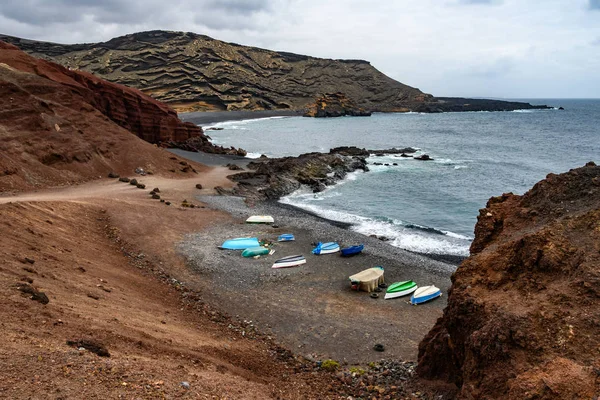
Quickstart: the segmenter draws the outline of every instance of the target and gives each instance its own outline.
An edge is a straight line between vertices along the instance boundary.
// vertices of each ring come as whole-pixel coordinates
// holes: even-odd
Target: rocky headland
[[[251,171],[244,171],[229,176],[230,179],[237,183],[237,186],[231,189],[217,189],[220,194],[243,196],[249,201],[264,200],[276,200],[297,190],[303,185],[309,186],[316,193],[322,191],[328,186],[334,184],[338,181],[344,179],[348,173],[359,170],[368,171],[366,156],[344,155],[333,149],[330,153],[308,153],[293,157],[276,158],[270,159],[265,157],[248,163],[247,168]]]
[[[447,306],[443,315],[419,346],[418,374],[424,378],[447,381],[459,388],[459,398],[559,399],[594,399],[600,391],[600,167],[589,162],[583,167],[559,175],[551,174],[522,196],[507,194],[489,199],[486,208],[480,210],[470,257],[454,273]]]
[[[368,61],[324,59],[284,52],[278,52],[216,40],[204,35],[183,32],[147,31],[118,37],[102,43],[77,44],[69,45],[36,41],[1,35],[0,39],[13,44],[34,56],[47,58],[72,69],[87,71],[109,81],[136,88],[182,112],[199,111],[265,110],[305,110],[313,107],[316,98],[326,93],[341,93],[362,109],[375,112],[395,112],[494,111],[539,108],[549,108],[532,104],[478,99],[438,98],[390,78],[373,67]]]

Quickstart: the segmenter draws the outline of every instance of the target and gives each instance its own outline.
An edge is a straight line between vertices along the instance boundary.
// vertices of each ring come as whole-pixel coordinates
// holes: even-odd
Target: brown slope
[[[151,31],[122,36],[103,43],[68,45],[32,41],[6,36],[0,38],[15,44],[31,54],[50,58],[63,65],[91,72],[105,79],[137,88],[178,109],[188,111],[210,110],[301,109],[313,102],[316,96],[326,93],[342,92],[368,110],[398,111],[422,102],[432,96],[387,77],[364,60],[341,60],[323,59],[283,52],[278,52],[223,42],[203,35],[179,32]]]
[[[14,191],[79,182],[97,178],[113,170],[119,173],[131,173],[137,167],[171,176],[182,174],[178,161],[172,160],[171,154],[140,139],[131,133],[150,139],[184,139],[191,136],[202,136],[201,130],[191,124],[185,124],[177,119],[176,114],[169,108],[135,90],[106,82],[87,74],[68,70],[51,62],[36,59],[24,53],[13,46],[0,42],[0,191]]]
[[[592,399],[600,393],[600,167],[590,163],[584,167],[559,175],[551,174],[523,196],[508,194],[490,199],[486,208],[481,210],[475,230],[476,236],[471,248],[471,255],[454,274],[452,287],[444,314],[420,345],[418,373],[425,378],[446,380],[460,387],[461,398],[557,399]]]

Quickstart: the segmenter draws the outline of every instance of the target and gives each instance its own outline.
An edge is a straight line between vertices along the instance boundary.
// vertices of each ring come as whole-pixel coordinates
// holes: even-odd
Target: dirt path
[[[180,283],[186,272],[180,258],[172,251],[174,243],[184,234],[227,219],[227,215],[206,209],[175,207],[186,197],[191,200],[197,182],[210,187],[221,181],[226,171],[217,170],[194,179],[170,180],[157,177],[141,177],[147,187],[144,191],[122,182],[104,180],[79,186],[0,197],[0,294],[3,305],[0,309],[0,398],[175,398],[319,398],[327,395],[327,377],[293,373],[295,360],[281,356],[269,341],[254,338],[252,327],[230,328],[229,321],[197,300],[198,296]],[[163,196],[173,201],[173,207],[149,198],[148,193],[156,185]],[[88,350],[90,342],[106,347],[111,357],[100,357]],[[47,305],[31,299],[39,291],[47,295]]]

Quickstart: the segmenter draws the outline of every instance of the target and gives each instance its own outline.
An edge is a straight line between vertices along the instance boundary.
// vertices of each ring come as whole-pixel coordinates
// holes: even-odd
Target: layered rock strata
[[[344,60],[324,59],[284,52],[278,52],[219,41],[207,36],[184,32],[148,31],[123,36],[101,43],[67,45],[35,41],[0,35],[0,40],[5,40],[38,57],[46,57],[69,68],[87,71],[112,82],[134,87],[180,111],[269,110],[305,110],[322,93],[342,93],[359,107],[369,111],[394,112],[420,111],[427,112],[486,110],[491,111],[537,108],[547,108],[526,103],[512,103],[493,100],[437,98],[388,77],[363,60]]]
[[[557,399],[592,399],[600,393],[600,167],[589,163],[584,167],[558,175],[551,174],[522,196],[508,194],[491,198],[479,214],[470,256],[453,275],[447,306],[443,315],[419,346],[418,373],[424,378],[449,381],[460,388],[460,398]]]

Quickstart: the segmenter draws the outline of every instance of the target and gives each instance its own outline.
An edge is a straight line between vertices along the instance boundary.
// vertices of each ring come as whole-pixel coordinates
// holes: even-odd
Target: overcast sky
[[[329,58],[365,59],[392,78],[438,96],[470,96],[515,98],[544,97],[600,97],[600,0],[282,0],[0,0],[0,33],[33,39],[66,43],[106,41],[116,36],[140,31],[159,29],[196,32],[230,42]]]

